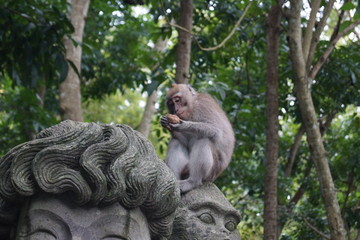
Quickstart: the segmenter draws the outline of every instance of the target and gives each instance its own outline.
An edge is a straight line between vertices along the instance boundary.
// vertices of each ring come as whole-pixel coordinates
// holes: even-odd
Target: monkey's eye
[[[174,100],[175,103],[179,103],[180,102],[180,98],[179,97],[175,97]]]
[[[233,222],[231,221],[230,221],[225,224],[225,228],[229,230],[230,231],[234,231],[235,230],[237,225]]]
[[[214,218],[208,213],[205,213],[201,214],[198,218],[203,222],[209,224],[215,223]]]

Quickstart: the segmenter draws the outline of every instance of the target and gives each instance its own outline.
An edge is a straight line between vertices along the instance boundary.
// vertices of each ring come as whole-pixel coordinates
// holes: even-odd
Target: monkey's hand
[[[162,116],[160,120],[161,120],[160,122],[162,126],[163,127],[171,131],[170,123],[169,122],[166,116],[167,115],[163,116]]]
[[[161,117],[161,125],[165,128],[166,128],[171,131],[173,126],[175,126],[181,123],[182,122],[180,118],[176,115],[171,114],[167,114]]]

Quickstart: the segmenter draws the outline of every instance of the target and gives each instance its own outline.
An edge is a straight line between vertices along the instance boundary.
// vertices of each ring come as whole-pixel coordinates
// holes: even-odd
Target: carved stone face
[[[237,226],[239,222],[239,217],[232,211],[222,207],[219,203],[209,202],[204,202],[200,204],[194,204],[189,206],[188,215],[189,223],[188,221],[187,230],[189,233],[190,239],[195,240],[201,240],[205,239],[212,240],[216,240],[220,239],[225,240],[239,240],[240,236],[238,231]]]
[[[22,222],[19,222],[20,230],[16,239],[23,240],[67,240],[71,239],[76,240],[110,240],[137,239],[150,240],[150,235],[146,219],[139,209],[127,210],[122,207],[119,203],[104,207],[78,207],[64,198],[60,200],[58,195],[56,198],[49,195],[42,194],[31,200]]]
[[[237,226],[240,221],[240,216],[238,212],[228,201],[220,190],[213,183],[207,183],[183,195],[182,196],[181,204],[176,213],[173,235],[171,236],[171,240],[205,240],[240,240],[241,238]]]

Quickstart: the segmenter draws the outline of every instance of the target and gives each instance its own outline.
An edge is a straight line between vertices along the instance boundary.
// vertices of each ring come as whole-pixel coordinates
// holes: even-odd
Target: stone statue
[[[141,240],[154,239],[168,239],[172,231],[173,221],[180,197],[180,192],[174,176],[165,164],[156,155],[150,143],[138,133],[126,125],[111,125],[65,121],[59,124],[40,132],[35,140],[24,143],[12,149],[0,159],[0,239],[37,240],[57,239],[61,240],[78,239],[90,240],[105,239],[137,239]]]
[[[126,210],[119,202],[103,206],[78,206],[70,201],[68,197],[60,196],[55,197],[49,194],[40,193],[34,196],[28,204],[26,204],[22,211],[23,217],[18,225],[17,234],[17,239],[22,240],[35,239],[54,240],[58,239],[69,240],[73,239],[96,240],[104,239],[108,240],[113,239],[150,239],[150,233],[145,215],[138,208]]]
[[[180,203],[180,191],[174,176],[165,163],[157,157],[152,146],[142,135],[125,125],[116,125],[74,122],[68,120],[40,132],[36,139],[17,146],[0,159],[0,240],[68,240],[72,239],[85,240],[108,240],[123,239],[142,240],[157,239],[184,240],[240,240],[240,235],[236,228],[240,220],[239,214],[225,198],[219,189],[213,183],[208,183],[183,195]]]
[[[237,240],[241,239],[237,226],[240,221],[240,216],[238,212],[228,201],[220,190],[212,183],[207,183],[191,191],[182,196],[180,205],[176,211],[176,215],[174,223],[174,227],[172,235],[170,239],[175,240]]]

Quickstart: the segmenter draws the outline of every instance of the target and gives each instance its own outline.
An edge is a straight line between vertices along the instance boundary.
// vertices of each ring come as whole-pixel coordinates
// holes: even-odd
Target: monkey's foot
[[[185,193],[203,184],[201,183],[203,182],[199,181],[190,179],[185,179],[187,180],[178,180],[180,187],[181,193]]]

